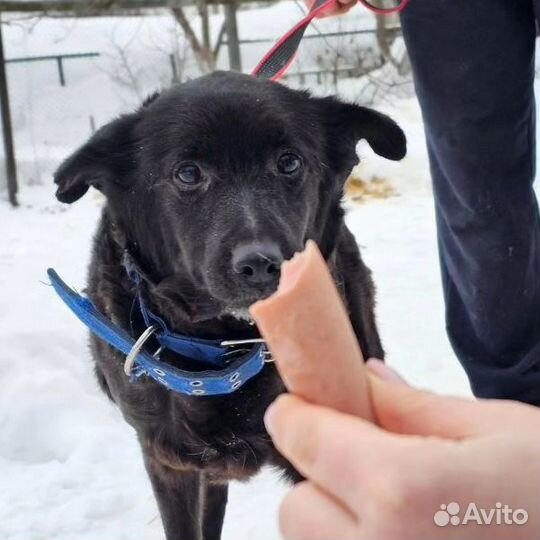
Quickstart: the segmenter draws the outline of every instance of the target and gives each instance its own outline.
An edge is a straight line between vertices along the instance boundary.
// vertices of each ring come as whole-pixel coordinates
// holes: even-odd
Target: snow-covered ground
[[[96,112],[99,124],[126,105],[97,70],[89,70],[72,79],[74,85],[61,89],[43,77],[28,86],[21,78],[11,86],[22,122],[16,122],[19,154],[28,158],[22,174],[21,207],[12,211],[0,195],[0,381],[0,539],[109,540],[163,538],[157,510],[133,432],[96,386],[86,345],[86,333],[46,284],[46,267],[53,266],[74,286],[83,288],[91,238],[103,201],[94,191],[70,208],[55,202],[50,172],[57,162],[84,138],[79,103],[81,99]],[[389,362],[411,382],[445,394],[469,395],[466,379],[448,345],[444,330],[443,309],[436,250],[433,207],[420,113],[414,100],[403,100],[384,109],[401,123],[409,137],[409,156],[401,163],[388,163],[362,148],[365,161],[358,172],[362,177],[385,177],[396,189],[396,196],[359,205],[349,204],[347,222],[355,234],[374,275],[378,289],[378,319]],[[265,471],[247,484],[233,483],[225,525],[224,540],[279,539],[275,514],[286,488],[271,471]],[[59,21],[49,21],[49,39],[40,34],[40,25],[24,36],[14,27],[8,33],[7,49],[12,56],[20,55],[23,44],[30,54],[59,53],[59,43],[71,36],[70,49],[91,50],[99,36],[111,31],[101,19],[94,28],[79,26],[68,35]],[[34,140],[24,106],[32,93]],[[262,30],[268,21],[251,13],[247,17]],[[280,24],[286,29],[290,22],[284,15]],[[42,182],[28,187],[29,180]],[[295,20],[295,11],[286,16]],[[71,130],[70,118],[77,127]]]

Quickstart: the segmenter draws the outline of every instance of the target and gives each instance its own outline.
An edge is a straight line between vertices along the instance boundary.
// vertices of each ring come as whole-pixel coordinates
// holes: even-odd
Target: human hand
[[[540,536],[540,411],[530,406],[511,402],[467,400],[443,397],[410,388],[379,361],[369,361],[371,400],[378,426],[355,417],[316,405],[316,395],[311,404],[292,395],[281,396],[269,409],[265,421],[276,446],[308,480],[292,488],[282,504],[280,512],[280,525],[286,540],[447,540],[538,540]],[[472,523],[437,527],[434,517],[443,504],[458,503],[462,521],[471,502],[492,516],[491,526]],[[505,523],[505,504],[514,511],[522,509],[528,512],[528,522],[522,525]],[[516,513],[516,522],[524,518],[524,513]]]
[[[540,536],[540,411],[530,406],[509,402],[468,400],[442,397],[410,388],[380,361],[370,360],[367,374],[351,325],[324,261],[313,243],[308,243],[305,251],[282,265],[280,284],[276,293],[269,298],[252,306],[251,312],[272,352],[278,370],[291,394],[280,397],[268,410],[265,421],[276,446],[307,479],[292,490],[283,503],[280,514],[281,528],[287,540],[485,540],[538,540]],[[476,524],[438,526],[434,520],[441,517],[441,505],[450,503],[449,511],[458,503],[463,511],[473,502],[496,523],[492,526]],[[496,524],[503,509],[497,503],[529,513],[527,524]],[[523,513],[514,513],[515,522],[523,520]]]
[[[357,0],[338,0],[327,9],[324,10],[321,14],[317,15],[317,18],[324,18],[332,16],[342,15],[348,12],[357,2]],[[309,9],[311,9],[314,3],[314,0],[306,0],[306,4]]]

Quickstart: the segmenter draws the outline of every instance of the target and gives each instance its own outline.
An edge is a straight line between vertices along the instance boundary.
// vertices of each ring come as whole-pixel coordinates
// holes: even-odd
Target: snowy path
[[[0,376],[3,382],[0,397],[0,539],[108,540],[162,538],[159,520],[133,432],[96,387],[84,331],[44,283],[46,267],[55,266],[71,285],[83,286],[89,244],[101,203],[95,193],[69,209],[53,202],[51,186],[25,189],[23,208],[10,212],[4,204],[0,205],[0,221],[5,232],[0,247],[0,338],[2,345]],[[401,121],[411,136],[411,156],[402,164],[368,163],[365,170],[389,176],[401,195],[352,207],[347,219],[363,249],[365,259],[372,268],[378,288],[380,327],[390,362],[411,382],[445,393],[468,394],[467,381],[450,350],[445,337],[432,208],[418,113],[412,104],[400,108]],[[223,540],[279,539],[276,521],[277,507],[285,489],[272,472],[266,471],[247,485],[233,484]]]

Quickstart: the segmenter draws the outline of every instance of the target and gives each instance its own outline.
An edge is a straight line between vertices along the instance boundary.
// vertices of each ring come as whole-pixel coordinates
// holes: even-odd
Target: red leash
[[[277,81],[287,72],[294,59],[303,36],[307,28],[314,18],[332,6],[338,3],[338,0],[315,0],[308,14],[281,38],[276,43],[263,58],[253,71],[252,75],[257,78]],[[410,0],[396,1],[397,5],[391,8],[379,8],[370,3],[368,0],[359,0],[364,6],[376,14],[385,15],[401,12],[408,4]]]

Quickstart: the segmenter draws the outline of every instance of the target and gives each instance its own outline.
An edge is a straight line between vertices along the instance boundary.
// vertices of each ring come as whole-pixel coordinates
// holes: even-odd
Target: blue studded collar
[[[51,284],[58,295],[71,310],[95,335],[126,356],[124,370],[132,383],[144,376],[148,377],[172,391],[187,395],[198,396],[206,396],[230,394],[261,372],[270,355],[261,339],[232,341],[208,340],[184,336],[170,331],[164,321],[148,309],[141,294],[141,276],[127,258],[126,270],[136,286],[139,306],[145,323],[146,329],[137,340],[102,314],[89,299],[80,295],[68,286],[52,268],[47,271]],[[161,360],[160,354],[164,348],[208,366],[206,370],[193,372],[177,368]],[[153,336],[159,344],[159,349],[152,354],[143,349],[145,344]]]

